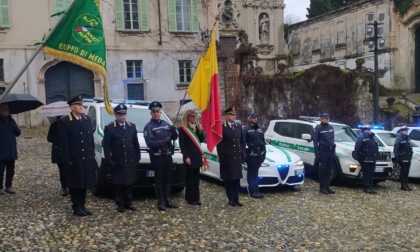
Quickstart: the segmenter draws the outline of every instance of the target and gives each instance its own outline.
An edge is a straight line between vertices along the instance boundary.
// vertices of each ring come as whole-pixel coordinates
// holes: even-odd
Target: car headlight
[[[359,167],[360,169],[360,165],[358,164],[350,164],[349,167],[350,172],[355,172]]]
[[[296,162],[295,161],[294,166],[304,166],[304,164],[302,160],[300,160]]]

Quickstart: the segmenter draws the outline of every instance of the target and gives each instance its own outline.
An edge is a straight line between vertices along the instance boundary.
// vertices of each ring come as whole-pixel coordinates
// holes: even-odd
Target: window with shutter
[[[168,9],[169,31],[172,32],[199,32],[198,19],[198,0],[168,0]]]
[[[119,31],[148,31],[149,29],[148,4],[148,0],[115,0],[116,22],[116,29]]]
[[[0,0],[0,29],[3,28],[9,28],[11,25],[10,9],[9,0]]]

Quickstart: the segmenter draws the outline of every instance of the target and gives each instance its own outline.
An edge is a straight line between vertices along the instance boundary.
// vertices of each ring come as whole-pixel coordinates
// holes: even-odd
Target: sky
[[[284,2],[286,6],[284,15],[286,19],[288,16],[294,21],[293,23],[302,21],[307,19],[306,16],[307,12],[306,8],[308,8],[310,4],[310,0],[284,0]]]

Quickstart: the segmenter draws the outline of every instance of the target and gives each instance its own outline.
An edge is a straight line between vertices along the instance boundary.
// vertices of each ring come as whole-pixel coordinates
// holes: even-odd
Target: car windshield
[[[388,146],[394,146],[395,140],[397,138],[398,134],[394,133],[387,132],[385,133],[377,133],[377,136],[382,139],[383,142]],[[411,146],[414,147],[418,147],[418,145],[412,142],[411,141]]]
[[[334,141],[337,142],[355,142],[357,138],[356,134],[352,131],[350,127],[343,125],[332,125],[334,129],[335,134]]]
[[[138,132],[141,133],[143,132],[145,125],[149,122],[151,118],[150,111],[147,109],[138,108],[134,107],[128,107],[127,110],[127,121],[131,122],[135,124]],[[100,126],[103,131],[104,127],[110,122],[114,121],[115,119],[114,115],[109,115],[104,107],[100,108],[101,117],[101,121]],[[161,115],[161,119],[166,121],[172,124],[171,122],[164,112],[162,111]]]

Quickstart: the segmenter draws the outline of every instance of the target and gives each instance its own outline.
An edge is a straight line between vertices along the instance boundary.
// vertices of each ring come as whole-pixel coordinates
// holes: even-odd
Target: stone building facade
[[[354,4],[323,15],[318,17],[294,24],[288,27],[288,52],[290,56],[290,68],[294,73],[321,63],[352,69],[356,67],[355,58],[364,58],[366,68],[374,69],[374,54],[369,46],[373,26],[371,24],[375,21],[379,21],[378,32],[380,37],[378,45],[378,68],[379,82],[387,88],[405,90],[411,92],[420,92],[420,31],[419,27],[420,21],[420,0],[415,0],[411,9],[402,16],[395,12],[394,2],[390,0],[362,0]]]
[[[107,51],[107,67],[110,98],[127,99],[158,100],[162,102],[168,114],[173,115],[179,107],[180,102],[183,98],[200,56],[206,49],[206,31],[210,30],[218,14],[217,0],[136,0],[101,0],[101,13],[104,27]],[[47,33],[58,21],[58,17],[49,17],[53,14],[65,10],[73,0],[39,0],[35,1],[9,0],[0,0],[0,90],[12,81],[25,63],[33,54],[36,48],[33,44],[42,41],[43,34]],[[103,96],[101,76],[75,65],[40,53],[19,80],[11,92],[18,93],[29,93],[46,103],[63,100],[81,93],[87,97]],[[35,111],[17,115],[19,124],[29,126],[40,126],[43,121],[35,117]]]

